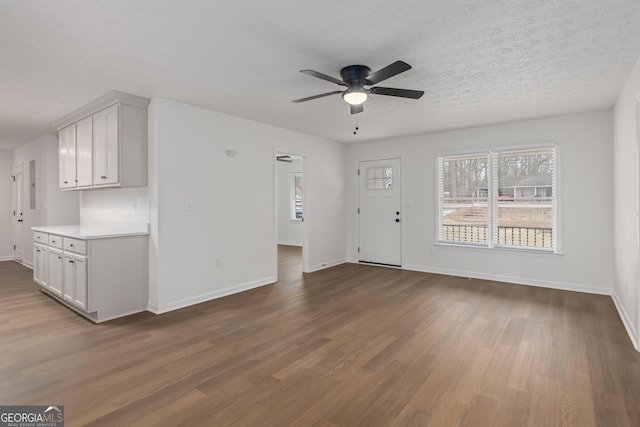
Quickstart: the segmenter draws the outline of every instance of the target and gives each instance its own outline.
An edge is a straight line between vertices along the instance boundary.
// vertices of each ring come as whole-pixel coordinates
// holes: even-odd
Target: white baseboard
[[[7,261],[11,261],[15,259],[11,256],[7,256],[5,257],[0,257],[0,262]]]
[[[16,259],[12,258],[10,258],[6,260],[9,260],[14,261],[28,268],[33,270],[33,265],[25,262],[24,261],[20,261]]]
[[[145,309],[140,309],[136,310],[133,310],[124,314],[112,315],[105,317],[99,319],[101,320],[94,320],[95,323],[101,323],[112,320],[140,313],[146,311]]]
[[[208,301],[230,295],[256,288],[276,282],[276,278],[273,276],[254,281],[237,285],[203,294],[186,298],[158,306],[149,302],[147,310],[155,314],[160,314]]]
[[[503,282],[531,286],[541,287],[561,290],[574,291],[602,295],[611,295],[612,290],[608,288],[600,288],[571,283],[541,280],[506,275],[482,273],[440,268],[429,267],[410,265],[404,265],[403,269],[422,272],[479,279]]]
[[[324,269],[336,266],[347,262],[346,259],[341,259],[337,260],[331,261],[324,263],[318,264],[310,267],[308,272],[310,273],[318,271]]]
[[[279,241],[281,240],[277,241],[277,244],[280,245],[292,246],[301,247],[303,246],[302,243],[298,242],[288,241]]]
[[[612,294],[612,299],[622,321],[624,325],[628,335],[636,351],[640,352],[640,348],[636,330],[633,324],[628,316],[615,291]]]

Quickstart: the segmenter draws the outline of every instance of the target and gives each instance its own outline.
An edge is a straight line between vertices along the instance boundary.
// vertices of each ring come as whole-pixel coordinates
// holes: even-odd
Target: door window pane
[[[383,190],[392,188],[392,167],[380,167],[378,168],[368,168],[367,173],[367,189],[372,190],[380,189]]]

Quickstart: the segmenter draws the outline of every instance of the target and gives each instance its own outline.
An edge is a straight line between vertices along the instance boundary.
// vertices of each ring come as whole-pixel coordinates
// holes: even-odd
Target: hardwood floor
[[[0,404],[64,404],[67,426],[85,425],[308,426],[453,426],[640,426],[640,354],[633,349],[609,297],[359,265],[347,264],[302,276],[298,248],[282,247],[278,283],[159,316],[145,313],[95,326],[38,291],[30,270],[14,262],[0,262]]]

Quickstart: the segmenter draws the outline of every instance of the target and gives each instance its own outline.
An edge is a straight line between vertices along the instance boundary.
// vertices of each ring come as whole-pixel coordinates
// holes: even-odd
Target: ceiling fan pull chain
[[[358,119],[356,115],[355,118],[355,129],[353,133],[355,135],[356,135],[359,128],[358,125]]]

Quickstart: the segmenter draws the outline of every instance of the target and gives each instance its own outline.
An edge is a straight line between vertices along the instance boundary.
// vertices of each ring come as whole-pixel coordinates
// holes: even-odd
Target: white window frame
[[[527,145],[494,147],[486,149],[440,152],[436,154],[435,165],[436,200],[435,225],[435,242],[437,246],[471,247],[495,250],[518,251],[530,251],[548,254],[561,254],[560,207],[561,189],[560,180],[560,151],[557,143],[544,143]],[[501,244],[497,244],[497,236],[498,225],[497,218],[498,196],[498,174],[496,169],[497,157],[500,152],[535,150],[542,150],[552,148],[554,157],[552,180],[553,195],[552,204],[553,217],[552,222],[553,244],[550,248],[527,246],[518,246]],[[488,155],[488,171],[489,175],[488,186],[489,195],[488,206],[487,243],[456,242],[441,239],[442,222],[441,209],[442,198],[441,189],[441,158],[449,156],[475,155]]]

